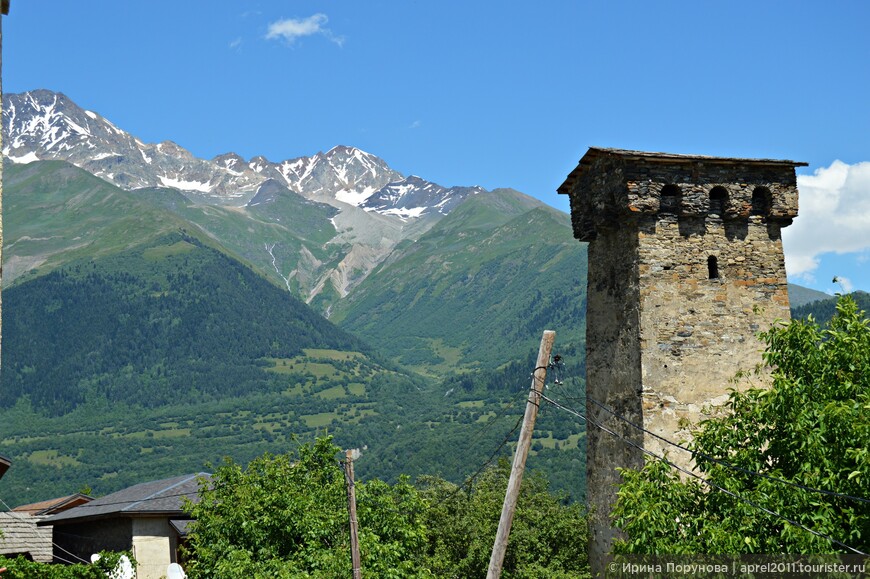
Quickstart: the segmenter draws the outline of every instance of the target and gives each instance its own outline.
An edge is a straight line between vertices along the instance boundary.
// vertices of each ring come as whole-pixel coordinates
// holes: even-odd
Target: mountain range
[[[196,470],[228,453],[241,462],[329,430],[343,446],[369,447],[359,475],[387,478],[437,472],[459,482],[495,451],[510,453],[503,440],[512,424],[542,330],[554,328],[577,380],[581,375],[585,251],[572,237],[568,216],[516,191],[443,186],[397,172],[374,155],[345,145],[308,157],[277,162],[228,154],[200,160],[174,143],[147,144],[61,94],[42,90],[4,97],[4,298],[6,306],[0,420],[0,450],[17,464],[3,484],[24,502],[71,492],[87,482],[99,493],[183,469]],[[544,467],[557,488],[582,495],[580,427],[555,415],[541,418],[540,443],[529,463]]]
[[[4,157],[17,163],[44,160],[64,160],[125,190],[145,192],[159,187],[181,191],[195,213],[203,207],[215,207],[249,217],[263,237],[255,243],[240,242],[233,249],[310,302],[322,294],[343,297],[389,254],[400,241],[418,237],[467,197],[487,192],[479,187],[443,187],[415,176],[402,176],[377,157],[353,147],[337,146],[325,153],[273,162],[259,155],[247,161],[232,152],[201,160],[171,141],[148,145],[96,113],[81,108],[65,95],[41,89],[25,93],[3,95]],[[287,205],[303,205],[318,216],[315,232],[297,224]],[[222,232],[209,230],[207,215],[199,216],[199,225],[218,238]],[[335,298],[320,299],[325,309]]]
[[[566,361],[564,394],[573,400],[582,392],[585,310],[586,251],[572,236],[569,216],[515,190],[441,185],[396,172],[377,156],[348,146],[277,162],[229,153],[202,160],[170,141],[147,144],[60,93],[38,90],[3,96],[4,212],[4,336],[0,426],[0,452],[13,457],[19,468],[3,480],[29,501],[76,491],[75,480],[106,493],[156,474],[169,476],[229,453],[240,461],[328,428],[344,446],[370,446],[368,458],[360,463],[361,474],[385,477],[438,472],[458,482],[494,451],[507,453],[504,438],[514,420],[543,329],[557,331],[557,349]],[[554,485],[577,496],[582,495],[582,426],[571,418],[543,412],[530,465],[543,465]]]
[[[232,152],[202,160],[170,141],[148,145],[95,112],[83,109],[62,93],[37,90],[3,96],[4,157],[19,165],[64,161],[100,179],[86,186],[101,190],[112,185],[148,208],[125,213],[107,212],[84,231],[76,214],[101,210],[90,197],[73,207],[59,207],[49,228],[44,216],[7,231],[5,283],[19,283],[19,277],[43,272],[85,254],[99,255],[136,242],[136,235],[151,236],[169,229],[193,229],[329,318],[347,324],[368,339],[388,338],[396,360],[447,361],[459,367],[479,367],[481,345],[494,332],[508,335],[516,331],[506,311],[522,302],[526,319],[539,319],[553,294],[580,303],[585,272],[585,251],[572,237],[568,217],[532,198],[508,189],[487,191],[480,187],[445,187],[415,176],[403,176],[375,155],[344,145],[306,157],[273,162],[259,156],[246,161]],[[86,180],[81,174],[55,166],[28,171],[25,188],[50,188],[60,179]],[[494,345],[491,349],[509,358],[535,344],[538,327],[508,350]],[[463,328],[452,314],[472,307],[487,324],[476,324],[474,315],[462,316],[470,324]],[[540,272],[556,263],[564,264],[558,279],[549,276],[540,288]],[[403,296],[389,302],[390,314],[374,303],[386,294]],[[135,234],[121,232],[118,219],[135,222]],[[485,365],[499,365],[491,355]],[[415,285],[413,297],[403,288]],[[457,328],[459,337],[444,329]],[[534,295],[549,296],[536,302]]]

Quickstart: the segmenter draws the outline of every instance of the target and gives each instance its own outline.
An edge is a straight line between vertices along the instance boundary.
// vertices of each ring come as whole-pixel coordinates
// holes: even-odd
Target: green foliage
[[[743,498],[863,552],[870,550],[870,509],[867,504],[845,497],[822,494],[723,466],[718,461],[808,487],[864,498],[870,497],[870,323],[851,298],[845,295],[837,302],[837,313],[824,330],[811,319],[795,321],[760,334],[766,345],[764,360],[773,371],[771,389],[751,389],[730,394],[730,412],[722,418],[703,422],[693,436],[694,459],[703,477]],[[708,489],[692,478],[684,483],[666,464],[652,460],[640,471],[625,470],[613,516],[617,525],[626,532],[628,539],[615,545],[616,552],[656,554],[667,553],[735,554],[740,553],[830,553],[850,551],[722,492]]]
[[[502,459],[498,464],[487,469],[474,481],[470,489],[459,488],[438,477],[424,476],[417,482],[430,506],[426,520],[429,530],[429,559],[432,572],[438,577],[485,577],[487,570],[510,474],[510,462]],[[520,496],[512,526],[502,574],[505,579],[528,579],[575,578],[588,576],[586,519],[581,506],[577,503],[567,504],[562,496],[550,494],[546,479],[538,473],[527,472],[522,483]]]
[[[277,456],[265,455],[256,459],[245,469],[228,459],[215,471],[210,486],[203,481],[198,504],[188,504],[189,513],[196,518],[190,539],[188,572],[191,578],[204,577],[238,578],[333,577],[350,576],[350,549],[345,479],[336,457],[339,449],[329,436],[299,447],[296,453]],[[425,577],[430,576],[420,564],[427,539],[421,519],[425,505],[406,479],[393,486],[377,481],[357,485],[358,515],[360,530],[360,547],[366,574],[378,577]]]
[[[424,562],[428,535],[431,531],[425,525],[428,505],[408,477],[402,476],[396,484],[390,485],[377,479],[355,485],[358,511],[361,563],[366,575],[387,579],[420,578],[433,576]]]
[[[446,397],[441,385],[435,386],[386,369],[358,354],[330,360],[323,351],[306,350],[307,357],[272,361],[271,369],[295,372],[308,367],[308,378],[269,371],[293,387],[280,392],[254,392],[213,401],[176,403],[152,408],[97,400],[89,402],[62,416],[52,418],[34,410],[24,396],[14,406],[0,409],[0,452],[12,458],[14,467],[3,478],[6,501],[21,504],[72,493],[87,483],[98,496],[144,481],[202,470],[205,462],[219,463],[227,455],[243,465],[265,452],[280,453],[296,444],[292,440],[311,441],[326,428],[342,447],[368,446],[368,451],[356,467],[360,479],[380,478],[395,483],[403,472],[414,477],[432,472],[458,484],[501,446],[499,456],[510,457],[517,430],[505,445],[505,436],[513,429],[524,410],[533,362],[517,366],[515,374],[475,374],[481,387],[457,388]],[[535,438],[544,441],[544,449],[529,456],[528,467],[545,473],[554,489],[570,493],[573,500],[582,500],[584,490],[582,438],[584,426],[569,415],[545,405],[539,413]],[[563,387],[580,393],[583,384],[568,383]],[[499,385],[500,390],[488,390],[487,384]]]
[[[192,528],[187,568],[192,579],[203,577],[239,578],[258,577],[327,577],[350,576],[350,549],[345,479],[336,459],[339,449],[328,436],[302,446],[294,454],[258,456],[245,470],[229,459],[215,471],[210,486],[203,481],[198,504],[188,504],[189,513],[197,519]],[[422,477],[415,488],[405,476],[392,486],[377,479],[355,484],[363,575],[388,579],[435,577],[474,577],[485,576],[510,471],[509,463],[505,461],[484,471],[468,491],[435,476]],[[544,476],[528,472],[523,483],[502,577],[510,579],[587,577],[585,516],[579,504],[567,504],[564,497],[551,494]]]
[[[14,559],[8,558],[0,555],[0,568],[7,567],[2,575],[3,579],[107,579],[115,569],[121,556],[125,554],[135,567],[135,561],[129,553],[101,552],[99,560],[93,564],[86,564],[82,563],[70,565],[40,563],[31,561],[20,555]]]

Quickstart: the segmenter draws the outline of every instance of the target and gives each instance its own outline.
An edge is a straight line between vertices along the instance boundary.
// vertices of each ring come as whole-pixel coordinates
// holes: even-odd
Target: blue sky
[[[790,279],[819,290],[870,289],[870,34],[870,3],[862,1],[596,2],[549,0],[544,2],[335,0],[316,2],[289,0],[153,0],[149,2],[110,0],[14,0],[3,22],[3,84],[7,93],[43,88],[61,92],[147,142],[173,140],[202,158],[233,151],[247,158],[261,154],[274,161],[317,153],[339,144],[355,146],[379,156],[397,170],[443,184],[516,188],[567,212],[567,202],[554,191],[589,146],[728,156],[786,158],[810,163],[800,171],[801,215],[786,232],[785,243]]]

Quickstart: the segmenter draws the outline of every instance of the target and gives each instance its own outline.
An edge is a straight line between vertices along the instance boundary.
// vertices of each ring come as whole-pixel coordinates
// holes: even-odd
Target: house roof
[[[75,493],[75,494],[34,503],[19,506],[12,509],[12,511],[28,514],[34,516],[50,515],[59,513],[89,502],[95,500],[91,497],[81,493]]]
[[[51,528],[37,528],[38,517],[32,517],[22,513],[6,512],[0,512],[0,551],[0,555],[13,556],[20,554],[28,554],[35,562],[52,562],[52,537],[53,533]]]
[[[187,537],[189,533],[190,527],[190,523],[193,522],[191,519],[170,519],[169,523],[176,531],[180,537]]]
[[[186,516],[182,509],[184,499],[198,500],[199,477],[210,479],[209,473],[193,473],[166,479],[142,483],[99,498],[85,504],[54,515],[40,521],[38,525],[47,525],[101,518],[122,517],[143,517],[161,515],[180,517]]]
[[[577,167],[569,174],[565,181],[556,191],[561,194],[569,194],[577,180],[596,158],[605,156],[618,157],[630,160],[640,160],[657,163],[683,163],[698,162],[713,165],[729,164],[734,165],[768,165],[794,167],[807,166],[807,163],[788,160],[742,158],[734,157],[720,157],[701,155],[678,154],[658,152],[649,152],[612,148],[590,147],[578,163]]]
[[[0,455],[0,478],[2,478],[5,473],[11,465],[11,460],[3,455]]]

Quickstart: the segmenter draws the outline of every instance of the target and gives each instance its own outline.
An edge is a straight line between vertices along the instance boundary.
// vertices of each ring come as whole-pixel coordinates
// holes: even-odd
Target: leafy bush
[[[133,559],[129,553],[101,552],[99,560],[93,564],[80,564],[70,565],[42,563],[31,561],[20,555],[13,560],[0,555],[0,568],[7,567],[2,575],[3,579],[107,579],[115,569],[122,555],[126,555],[132,563]]]

